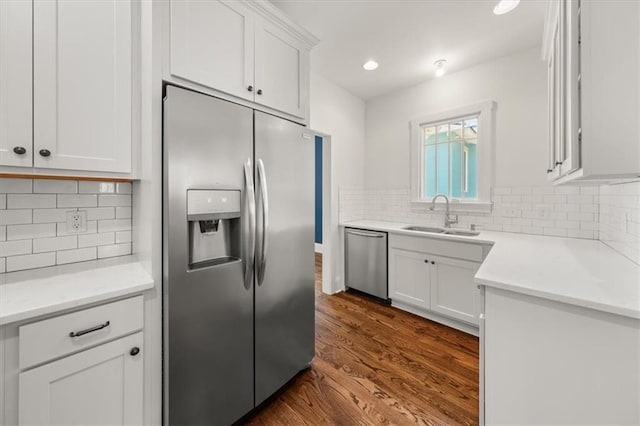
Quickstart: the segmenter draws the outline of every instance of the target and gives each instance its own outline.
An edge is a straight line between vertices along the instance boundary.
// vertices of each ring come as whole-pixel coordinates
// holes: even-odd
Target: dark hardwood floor
[[[397,309],[348,293],[326,296],[320,290],[321,257],[316,254],[316,355],[310,369],[300,374],[282,391],[245,421],[252,425],[309,425],[430,424],[478,424],[478,358],[479,344],[477,338]]]

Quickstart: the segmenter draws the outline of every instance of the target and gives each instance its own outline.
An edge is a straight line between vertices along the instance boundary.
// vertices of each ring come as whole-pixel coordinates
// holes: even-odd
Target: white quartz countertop
[[[344,226],[424,237],[464,241],[493,245],[490,252],[475,275],[475,282],[480,285],[502,289],[633,318],[640,319],[640,266],[598,240],[591,240],[506,233],[480,230],[480,235],[476,237],[454,236],[403,230],[408,224],[372,221],[353,221],[340,224]]]
[[[130,257],[122,257],[25,271],[9,273],[0,275],[0,325],[6,324],[89,304],[108,300],[145,291],[154,287],[154,281],[141,264]]]

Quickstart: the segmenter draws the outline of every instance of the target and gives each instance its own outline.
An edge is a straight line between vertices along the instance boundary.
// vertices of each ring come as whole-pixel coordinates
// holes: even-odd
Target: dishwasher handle
[[[355,235],[367,237],[378,238],[384,238],[385,236],[384,234],[376,233],[370,233],[361,231],[357,231],[349,229],[350,230],[346,230],[347,235],[348,234]]]

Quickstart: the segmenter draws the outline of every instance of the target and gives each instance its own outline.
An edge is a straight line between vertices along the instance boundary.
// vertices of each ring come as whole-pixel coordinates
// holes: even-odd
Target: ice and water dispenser
[[[241,190],[187,190],[187,215],[189,230],[189,268],[194,269],[235,261],[240,258],[241,218]]]

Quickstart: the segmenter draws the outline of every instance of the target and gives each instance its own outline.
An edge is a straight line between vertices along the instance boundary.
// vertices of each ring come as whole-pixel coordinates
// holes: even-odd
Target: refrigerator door
[[[163,247],[164,349],[164,424],[177,425],[231,424],[254,407],[253,380],[253,256],[251,243],[255,234],[248,224],[253,203],[252,192],[253,111],[225,101],[168,85],[164,105]],[[198,195],[200,204],[209,200],[196,190],[226,190],[215,203],[224,203],[228,195],[240,192],[240,212],[224,226],[204,221],[202,230],[198,226],[200,215],[188,216],[188,192]],[[198,249],[201,245],[190,244],[192,238],[202,238],[202,244],[223,230],[230,232],[230,249],[237,248],[228,258],[220,257],[218,262],[191,262],[189,252]]]
[[[302,126],[256,111],[255,116],[256,210],[257,220],[255,310],[255,404],[259,405],[311,362],[314,352],[314,139],[312,134]]]

